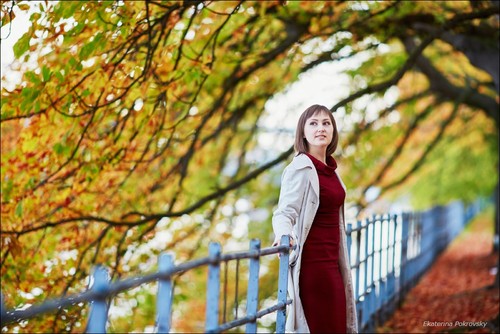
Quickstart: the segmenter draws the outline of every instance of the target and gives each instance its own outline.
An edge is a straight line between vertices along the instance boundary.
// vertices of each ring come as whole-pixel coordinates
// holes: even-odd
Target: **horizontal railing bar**
[[[226,254],[221,254],[220,258],[217,260],[220,262],[225,262],[238,259],[245,259],[257,257],[259,256],[259,252],[253,251],[245,251],[247,252],[242,252]]]
[[[272,306],[266,309],[259,311],[256,316],[257,319],[262,317],[275,311],[280,310],[286,307],[286,305],[288,305],[292,303],[292,299],[288,299],[286,303],[279,302],[279,303]]]
[[[281,246],[280,246],[264,248],[260,250],[260,254],[264,256],[279,253],[275,251],[272,250],[279,247],[281,253],[281,251],[291,250],[295,250],[296,249],[296,245],[291,246],[283,245]]]
[[[288,299],[286,303],[280,302],[272,306],[267,308],[260,311],[255,315],[248,315],[245,317],[241,318],[225,323],[214,329],[208,332],[211,333],[217,333],[221,332],[243,325],[256,320],[270,313],[280,310],[284,308],[288,305],[292,303],[292,299]]]
[[[352,265],[351,264],[351,269],[357,269],[359,268],[361,264],[363,264],[367,263],[369,258],[365,258],[365,259],[357,261]],[[397,268],[401,267],[403,263],[404,264],[407,262],[401,262],[399,266],[395,267]]]
[[[244,325],[251,321],[252,320],[248,317],[242,317],[244,318],[239,318],[235,320],[226,323],[220,326],[213,330],[207,331],[207,333],[219,333],[236,327]]]
[[[369,294],[374,293],[374,289],[376,285],[375,282],[374,282],[369,285],[368,284],[366,288],[358,297],[358,299],[364,297],[368,296]],[[378,284],[381,281],[377,281]]]
[[[351,224],[350,230],[346,230],[346,234],[349,235],[353,232],[357,232],[367,228],[369,226],[374,224],[378,222],[382,222],[387,221],[387,222],[396,221],[392,219],[381,219],[383,220],[376,219],[378,220],[371,221],[367,223],[362,223],[358,222],[357,227],[352,227],[352,225]]]
[[[90,290],[74,295],[45,301],[41,304],[32,306],[24,310],[6,310],[1,316],[1,326],[14,322],[30,319],[40,314],[47,313],[58,309],[75,305],[82,302],[88,302],[100,298],[107,298],[122,292],[147,283],[153,282],[159,279],[167,279],[176,274],[215,262],[227,261],[237,259],[243,259],[280,253],[295,248],[295,246],[281,245],[280,246],[264,248],[259,253],[255,252],[242,252],[223,254],[217,259],[206,257],[194,260],[180,264],[165,272],[160,273],[156,272],[139,277],[135,277],[118,281],[112,283],[107,290],[98,292]]]
[[[175,274],[185,271],[210,263],[210,259],[206,257],[178,265],[170,270],[163,273],[156,272],[140,277],[135,277],[115,282],[109,286],[107,290],[98,292],[89,290],[76,295],[46,301],[42,304],[32,306],[24,310],[7,310],[2,316],[1,322],[2,326],[12,322],[29,319],[39,314],[48,312],[65,307],[74,305],[83,302],[88,302],[98,298],[106,298],[124,291],[128,290],[146,283],[152,282],[161,278],[167,278]]]
[[[260,252],[252,251],[238,252],[232,253],[222,254],[218,260],[222,262],[223,261],[227,261],[239,259],[246,259],[275,254],[296,248],[295,244],[294,246],[280,245],[280,246],[264,248],[259,251]]]
[[[353,268],[361,263],[366,262],[367,259],[374,255],[378,253],[382,253],[383,251],[387,251],[392,250],[396,247],[394,247],[397,243],[398,242],[388,243],[387,247],[379,248],[378,248],[373,252],[371,252],[367,253],[363,259],[364,260],[360,260],[353,266],[351,267]]]

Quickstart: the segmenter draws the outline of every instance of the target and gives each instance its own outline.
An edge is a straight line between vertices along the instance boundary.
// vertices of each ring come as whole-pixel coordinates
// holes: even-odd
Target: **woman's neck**
[[[318,150],[310,149],[308,153],[313,156],[313,157],[317,159],[325,164],[326,164],[326,151],[322,150]]]

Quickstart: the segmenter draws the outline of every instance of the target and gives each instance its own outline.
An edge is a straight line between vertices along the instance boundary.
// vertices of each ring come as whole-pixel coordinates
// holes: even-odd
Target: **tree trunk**
[[[480,39],[472,36],[449,33],[443,34],[442,39],[451,45],[456,49],[462,51],[473,65],[486,71],[492,77],[498,96],[500,93],[500,74],[499,67],[500,61],[498,40],[494,45],[483,43]],[[494,229],[493,252],[498,252],[499,248],[499,226],[499,181],[497,176],[497,184],[495,189],[494,198],[495,215],[494,220]],[[495,280],[495,287],[500,286],[500,258],[497,258],[497,270]],[[499,134],[499,125],[498,118],[494,118],[496,122],[497,130]],[[500,6],[498,1],[491,1],[496,6]],[[498,115],[498,109],[495,113]],[[498,162],[497,169],[498,171]]]

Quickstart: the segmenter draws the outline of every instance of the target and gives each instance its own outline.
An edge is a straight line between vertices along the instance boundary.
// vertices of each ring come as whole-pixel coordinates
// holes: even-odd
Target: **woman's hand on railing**
[[[272,247],[282,246],[281,245],[281,235],[280,237],[275,239],[274,244],[273,242]],[[295,247],[295,245],[296,243],[294,238],[290,235],[288,235],[289,237],[290,242],[289,243],[289,247]],[[277,253],[278,257],[280,257],[281,253]]]
[[[278,239],[278,236],[273,243],[272,246],[273,247],[280,246],[281,239],[281,235]],[[292,247],[295,245],[295,241],[293,237],[290,234],[289,237],[290,242],[289,246]]]

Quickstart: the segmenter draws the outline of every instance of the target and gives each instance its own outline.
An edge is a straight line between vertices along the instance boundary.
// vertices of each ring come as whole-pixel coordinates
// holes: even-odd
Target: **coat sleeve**
[[[284,171],[281,180],[281,187],[278,205],[277,209],[274,211],[272,221],[273,228],[275,235],[275,239],[273,245],[278,245],[282,235],[290,235],[297,242],[297,237],[293,231],[293,226],[296,222],[299,216],[307,183],[307,178],[306,169],[295,169],[288,167]]]

